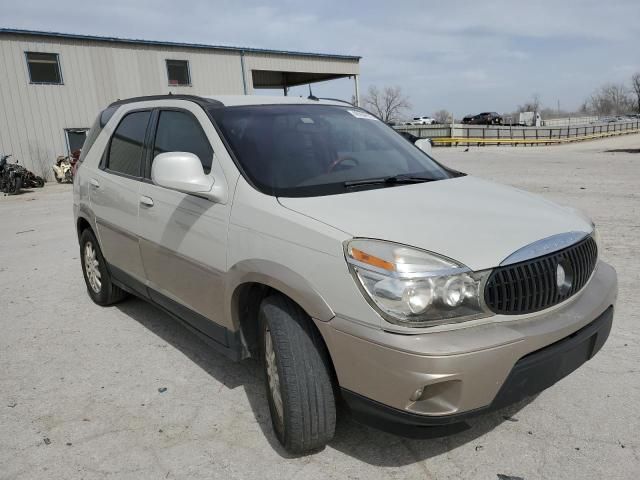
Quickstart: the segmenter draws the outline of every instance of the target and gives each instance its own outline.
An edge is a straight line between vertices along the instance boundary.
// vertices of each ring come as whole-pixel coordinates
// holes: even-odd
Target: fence
[[[542,120],[542,126],[558,126],[577,125],[581,125],[593,123],[599,120],[599,116],[582,116],[578,117],[574,117],[558,118],[548,119]]]
[[[406,131],[421,138],[430,138],[435,145],[529,145],[552,144],[591,139],[609,136],[640,132],[640,118],[635,120],[581,125],[530,127],[467,125],[458,124],[446,125],[403,126],[394,127],[400,131]]]

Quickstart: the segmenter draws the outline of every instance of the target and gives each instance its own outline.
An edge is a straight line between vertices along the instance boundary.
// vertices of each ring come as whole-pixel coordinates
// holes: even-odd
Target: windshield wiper
[[[410,175],[397,175],[385,177],[368,179],[349,181],[344,182],[344,186],[348,188],[371,185],[387,185],[408,184],[428,182],[438,180],[434,178],[416,176]]]

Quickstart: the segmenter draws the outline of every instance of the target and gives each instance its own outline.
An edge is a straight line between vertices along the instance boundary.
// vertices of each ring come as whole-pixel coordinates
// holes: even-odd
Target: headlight
[[[491,270],[475,272],[452,260],[435,254],[398,244],[377,240],[355,239],[345,243],[345,255],[351,271],[369,303],[388,321],[415,327],[457,322],[492,315],[483,302],[483,289]]]

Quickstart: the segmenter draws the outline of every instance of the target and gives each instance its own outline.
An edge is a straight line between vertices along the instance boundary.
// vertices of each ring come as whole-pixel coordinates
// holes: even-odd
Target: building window
[[[26,52],[26,56],[30,79],[30,82],[36,84],[62,84],[62,76],[59,61],[59,55],[55,53],[48,53]]]
[[[190,86],[191,82],[188,61],[184,60],[166,60],[169,85],[177,85]]]

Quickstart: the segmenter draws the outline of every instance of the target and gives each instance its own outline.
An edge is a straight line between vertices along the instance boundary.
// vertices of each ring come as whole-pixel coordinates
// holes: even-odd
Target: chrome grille
[[[539,311],[560,303],[578,292],[588,281],[595,267],[597,259],[597,246],[593,238],[589,236],[574,245],[553,253],[522,262],[496,268],[490,276],[485,287],[485,301],[490,310],[496,313],[509,315],[524,314]],[[565,275],[565,283],[558,285],[563,276],[558,273],[560,264]]]

